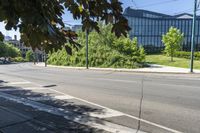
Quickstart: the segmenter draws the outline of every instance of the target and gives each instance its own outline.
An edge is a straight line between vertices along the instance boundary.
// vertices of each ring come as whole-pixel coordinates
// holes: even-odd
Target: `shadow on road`
[[[51,92],[50,93],[48,89],[24,90],[23,88],[15,86],[6,86],[6,82],[2,80],[0,80],[0,107],[2,107],[6,108],[14,113],[19,113],[27,116],[31,118],[29,121],[26,121],[19,126],[17,127],[21,127],[23,131],[24,130],[22,125],[25,124],[24,126],[30,122],[38,124],[47,127],[48,130],[59,132],[64,131],[63,133],[69,132],[71,133],[75,132],[73,133],[81,132],[79,133],[90,132],[101,132],[103,131],[99,130],[74,122],[75,121],[81,121],[82,123],[95,122],[93,123],[105,124],[100,121],[100,120],[90,116],[91,113],[99,114],[103,114],[105,113],[102,109],[97,107],[93,107],[90,105],[83,105],[80,102],[73,99],[66,99],[60,100],[55,98],[55,93]],[[2,99],[1,95],[2,93],[21,98],[27,99],[27,103],[29,101],[33,101],[36,103],[40,103],[40,104],[45,106],[54,107],[62,111],[64,115],[57,115],[53,114],[33,108],[30,106],[26,106],[26,105],[11,101],[4,98]],[[10,130],[12,127],[17,128],[15,124],[14,124],[10,127],[9,123],[8,125],[2,127],[0,124],[0,130],[6,130],[9,126]],[[63,118],[65,116],[67,119]]]

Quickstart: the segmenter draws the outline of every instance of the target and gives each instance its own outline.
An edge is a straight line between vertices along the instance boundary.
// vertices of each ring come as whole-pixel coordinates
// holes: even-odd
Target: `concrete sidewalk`
[[[92,67],[88,68],[91,70],[108,71],[126,72],[145,73],[164,73],[171,74],[169,73],[174,74],[192,74],[189,71],[189,67],[188,69],[184,68],[173,67],[160,65],[155,64],[151,64],[150,67],[134,69],[117,68],[100,68]],[[73,69],[84,70],[87,68],[83,67],[78,67],[64,66],[48,65],[47,65],[49,67],[60,68]],[[43,67],[46,65],[43,63],[38,63],[37,66],[41,66]],[[195,75],[196,74],[200,74],[200,70],[194,70]]]
[[[54,115],[51,113],[46,112],[34,109],[34,108],[25,105],[1,98],[0,99],[0,133],[49,133],[53,133],[57,132],[62,133],[94,133],[106,133],[108,132],[104,131],[94,128],[77,123],[73,121],[68,120],[58,115]]]

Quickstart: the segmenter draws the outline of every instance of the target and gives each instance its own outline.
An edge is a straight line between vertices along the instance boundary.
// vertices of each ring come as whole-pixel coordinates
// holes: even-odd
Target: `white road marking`
[[[47,89],[61,94],[72,97],[76,99],[92,105],[96,105],[95,106],[103,108],[105,111],[106,112],[110,112],[107,114],[111,113],[113,115],[111,115],[112,117],[117,116],[127,116],[134,119],[139,120],[150,125],[152,125],[156,127],[158,127],[165,130],[175,133],[183,133],[181,132],[176,130],[160,125],[153,122],[151,122],[147,120],[141,119],[137,117],[131,115],[118,111],[114,110],[104,106],[91,102],[88,101],[83,99],[68,95],[68,94],[62,92],[49,88],[44,88],[40,87],[39,88],[46,89]],[[93,115],[92,113],[89,115],[93,116],[92,115],[96,117],[102,118],[102,115],[97,116],[99,115],[93,113]],[[38,87],[31,87],[29,88],[32,89],[30,88],[34,89],[38,88]],[[106,114],[105,112],[104,116]],[[130,82],[132,81],[127,81]],[[109,116],[108,114],[107,117]],[[106,80],[108,80],[107,78]],[[114,81],[116,81],[115,79]]]
[[[73,99],[75,97],[67,95],[66,94],[64,95],[54,96],[53,98],[61,100]]]
[[[42,90],[47,88],[37,87],[25,87],[23,88],[14,88],[10,89],[8,88],[4,89],[0,89],[0,91],[3,91],[1,92],[6,91],[17,91],[30,90],[39,90],[43,89]],[[6,86],[0,86],[0,88],[4,88]]]
[[[104,106],[91,102],[88,101],[83,99],[72,96],[76,99],[84,102],[85,102],[89,104],[91,104],[105,109],[108,110],[113,113],[119,116],[119,115],[122,116],[123,116],[123,115],[134,119],[139,120],[150,125],[152,125],[156,127],[158,127],[165,130],[175,133],[183,133],[181,132],[170,128],[154,123],[155,122],[151,122],[147,120],[141,119],[137,117],[131,115],[118,111],[114,110]],[[60,93],[64,95],[65,95],[65,93],[57,91],[58,90],[54,90],[49,88],[49,90],[52,90],[58,93]],[[100,115],[99,117],[101,118]]]
[[[28,99],[35,101],[46,101],[55,99],[56,100],[62,100],[73,99],[74,97],[66,95],[59,95],[57,96],[47,96],[33,97],[28,97]]]
[[[20,82],[9,82],[6,84],[13,85],[17,85],[26,84],[30,84],[32,82],[26,81],[22,81]]]
[[[72,118],[73,112],[65,111],[61,109],[56,108],[52,106],[47,105],[40,103],[28,100],[24,98],[17,97],[9,94],[3,93],[0,92],[0,97],[13,101],[19,103],[29,106],[30,106],[37,109],[41,111],[44,111],[55,115],[64,116],[64,118],[69,120],[74,121],[81,124],[86,125],[90,127],[91,127],[104,130],[113,133],[133,133],[138,131],[135,129],[130,128],[116,124],[102,120],[94,118],[89,118],[84,116],[73,116]]]
[[[12,88],[14,89],[0,89],[0,92],[9,91],[14,91],[23,90],[21,89],[16,89]],[[1,87],[0,86],[0,88],[1,88]]]
[[[89,115],[94,117],[101,118],[105,118],[112,117],[121,116],[124,114],[120,112],[106,107],[105,106],[101,106],[101,105],[90,102],[76,97],[68,95],[65,93],[63,93],[59,91],[49,88],[49,90],[54,91],[54,92],[62,94],[67,97],[70,98],[70,97],[86,103],[99,107],[103,109],[102,112],[103,113],[93,112],[89,113]],[[61,98],[60,100],[62,100]]]
[[[47,96],[46,97],[44,96],[40,97],[26,97],[30,100],[37,101],[47,101],[53,99],[51,97]]]
[[[46,90],[44,89],[49,90],[47,88],[41,87],[24,87],[20,89],[29,90]]]

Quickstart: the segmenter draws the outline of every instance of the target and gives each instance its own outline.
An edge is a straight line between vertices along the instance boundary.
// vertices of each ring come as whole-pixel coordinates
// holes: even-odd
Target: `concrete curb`
[[[136,69],[132,69],[118,68],[101,68],[91,67],[88,69],[87,69],[84,67],[78,67],[64,66],[48,65],[47,66],[47,67],[58,68],[67,69],[82,70],[87,70],[102,71],[118,72],[124,72],[139,73],[143,73],[158,74],[193,74],[197,75],[195,74],[200,74],[200,71],[199,70],[195,70],[198,72],[191,73],[188,71],[189,72],[184,71],[186,72],[181,71],[183,72],[179,71],[178,72],[176,71],[157,71],[143,70],[147,68]],[[35,66],[44,67],[44,64],[40,63],[39,64],[35,64],[37,65]],[[179,69],[179,68],[171,67],[166,67],[168,68],[172,68]],[[167,66],[158,65],[156,66],[165,67]],[[180,69],[184,69],[182,68],[180,68]]]

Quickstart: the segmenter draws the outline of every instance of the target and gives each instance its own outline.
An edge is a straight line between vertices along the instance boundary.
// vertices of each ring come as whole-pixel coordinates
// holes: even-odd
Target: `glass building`
[[[184,35],[184,40],[181,46],[181,49],[185,51],[189,51],[191,46],[192,25],[192,15],[190,14],[185,13],[173,16],[144,10],[138,9],[131,9],[130,7],[126,8],[124,12],[124,16],[128,19],[129,25],[132,28],[129,33],[131,39],[132,38],[136,37],[138,39],[138,43],[144,47],[147,52],[156,52],[160,51],[164,49],[164,45],[161,40],[162,40],[162,35],[169,31],[170,26],[171,27],[175,27],[181,31]],[[195,44],[195,49],[199,51],[200,49],[200,18],[198,15],[196,23]]]

